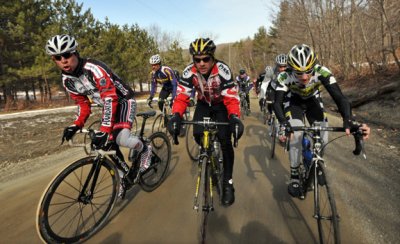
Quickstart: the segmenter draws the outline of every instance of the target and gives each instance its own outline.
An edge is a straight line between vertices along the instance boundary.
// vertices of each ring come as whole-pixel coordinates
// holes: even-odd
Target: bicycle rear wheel
[[[276,140],[277,132],[276,119],[274,115],[271,120],[270,130],[271,136],[271,146],[270,157],[271,159],[274,158],[275,154]]]
[[[205,243],[206,239],[207,225],[208,215],[211,210],[210,207],[210,179],[209,181],[211,167],[208,167],[207,160],[207,156],[202,159],[201,165],[202,169],[201,174],[201,178],[199,188],[199,207],[197,211],[198,215],[197,216],[198,227],[199,229],[198,234],[198,238],[200,243]]]
[[[191,160],[196,161],[198,157],[199,153],[199,146],[196,142],[193,135],[193,125],[189,124],[186,124],[186,135],[185,139],[186,149],[189,156]]]
[[[333,193],[329,185],[325,176],[324,168],[319,165],[317,169],[321,174],[314,179],[314,190],[315,212],[315,216],[314,216],[317,220],[318,227],[318,231],[320,243],[340,243],[339,218],[337,211]]]
[[[86,240],[104,226],[115,204],[117,197],[117,190],[119,186],[119,176],[113,163],[108,160],[104,160],[101,162],[98,176],[93,193],[89,190],[92,184],[93,178],[89,179],[89,184],[86,191],[82,192],[83,186],[87,180],[89,173],[94,166],[94,157],[86,157],[75,162],[69,165],[56,176],[42,195],[37,211],[36,219],[37,231],[41,239],[47,243],[70,243],[81,242]]]
[[[147,139],[152,147],[152,161],[150,167],[140,175],[140,184],[141,188],[145,191],[150,192],[156,189],[162,183],[166,176],[168,171],[171,157],[171,146],[170,142],[168,138],[163,132],[157,132],[153,134]]]

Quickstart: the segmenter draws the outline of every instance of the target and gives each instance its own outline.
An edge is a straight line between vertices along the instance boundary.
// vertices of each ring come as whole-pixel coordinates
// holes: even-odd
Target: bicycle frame
[[[199,207],[199,202],[198,204],[200,186],[203,170],[207,170],[207,168],[211,166],[211,172],[214,173],[217,168],[215,160],[216,159],[213,153],[215,149],[214,146],[214,142],[216,142],[216,138],[217,130],[216,125],[227,125],[230,123],[218,122],[214,122],[209,119],[211,118],[205,117],[203,121],[197,122],[193,122],[185,121],[182,123],[191,124],[200,124],[204,126],[202,141],[202,146],[199,153],[198,162],[198,173],[196,183],[196,187],[194,200],[194,204],[193,208],[198,211]],[[212,175],[207,175],[209,183],[209,189],[210,199],[209,206],[203,206],[202,209],[206,211],[214,211],[213,200],[213,182]]]

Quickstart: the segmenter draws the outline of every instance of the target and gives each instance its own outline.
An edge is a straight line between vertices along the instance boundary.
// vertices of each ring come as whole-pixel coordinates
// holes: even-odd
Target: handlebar
[[[198,125],[202,126],[207,129],[210,128],[221,125],[222,126],[228,126],[231,124],[228,122],[221,122],[213,121],[208,117],[204,117],[202,121],[183,121],[180,123],[185,124],[189,124]],[[238,144],[238,133],[239,127],[237,124],[235,127],[234,143],[234,147],[236,148]],[[173,140],[175,145],[178,145],[179,143],[177,135],[178,134],[174,134],[173,136]],[[173,126],[174,132],[175,130],[177,125],[174,122]]]
[[[353,136],[355,140],[355,149],[353,150],[353,154],[355,155],[359,155],[362,153],[363,156],[366,160],[366,155],[364,147],[363,132],[360,128],[361,126],[362,125],[358,124],[349,129],[351,130],[350,131]],[[341,132],[345,132],[345,128],[341,127],[323,127],[320,125],[314,125],[310,126],[295,126],[291,127],[293,132],[296,131],[312,132],[312,133],[324,131]],[[285,148],[288,150],[289,146],[290,137],[288,137]]]
[[[96,152],[101,155],[103,156],[106,155],[115,155],[116,153],[116,151],[114,150],[106,150],[108,151],[101,149],[97,149]],[[72,139],[68,141],[68,145],[71,147],[83,147],[87,146],[85,144],[81,144],[75,143],[74,144],[73,139]],[[84,128],[82,129],[77,131],[76,134],[83,133],[95,133],[95,130],[91,129],[84,129]]]

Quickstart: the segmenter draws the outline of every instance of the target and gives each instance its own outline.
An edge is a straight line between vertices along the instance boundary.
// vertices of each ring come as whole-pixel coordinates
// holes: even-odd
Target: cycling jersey
[[[128,104],[129,110],[133,112],[130,114],[132,122],[136,105],[133,99],[134,93],[132,89],[127,85],[103,63],[97,60],[89,59],[79,58],[78,66],[72,74],[62,72],[62,77],[63,85],[72,98],[78,106],[78,113],[74,124],[80,127],[83,127],[91,112],[91,103],[97,104],[103,107],[102,122],[100,130],[109,133],[114,129],[115,122],[119,122],[117,112],[118,104]],[[123,128],[129,125],[119,124],[120,128]]]
[[[176,94],[177,85],[178,79],[174,70],[167,66],[162,66],[156,71],[152,71],[151,74],[151,88],[150,97],[154,97],[155,91],[156,93],[157,83],[162,84],[162,88],[167,91],[172,93],[172,100],[175,98]]]
[[[229,117],[233,114],[240,116],[239,99],[237,90],[231,74],[230,68],[224,63],[222,61],[216,60],[209,76],[205,78],[197,70],[193,63],[186,67],[178,84],[177,94],[172,111],[174,113],[178,113],[182,116],[188,105],[189,98],[192,93],[192,90],[195,89],[197,93],[197,100],[208,104],[211,106],[222,103],[227,107],[228,117]]]
[[[297,97],[303,100],[314,98],[319,98],[322,86],[325,87],[328,92],[336,103],[344,121],[349,121],[351,117],[351,111],[350,104],[346,98],[343,95],[335,79],[330,70],[325,67],[317,64],[314,68],[309,81],[307,85],[302,85],[296,77],[294,73],[289,71],[280,72],[277,78],[278,84],[275,97],[276,101],[274,107],[277,117],[281,123],[286,122],[282,108],[279,104],[282,104],[285,93],[289,93],[287,97]]]
[[[238,75],[235,79],[238,85],[239,89],[239,91],[243,92],[248,93],[252,86],[252,84],[250,80],[250,77],[246,75],[242,78],[239,76]]]

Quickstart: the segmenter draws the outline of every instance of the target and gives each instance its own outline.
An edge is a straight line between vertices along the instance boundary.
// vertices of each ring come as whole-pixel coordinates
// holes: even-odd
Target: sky
[[[132,25],[136,23],[142,28],[147,29],[152,26],[157,26],[163,32],[170,33],[175,36],[180,36],[182,43],[187,45],[198,37],[212,37],[216,44],[231,42],[235,42],[248,37],[253,38],[254,34],[258,31],[259,27],[263,26],[268,30],[274,17],[279,9],[279,0],[168,0],[114,0],[110,1],[100,0],[77,0],[78,3],[83,3],[83,9],[86,10],[90,8],[91,12],[97,20],[104,22],[107,16],[111,24],[117,24],[121,26],[125,24]]]

